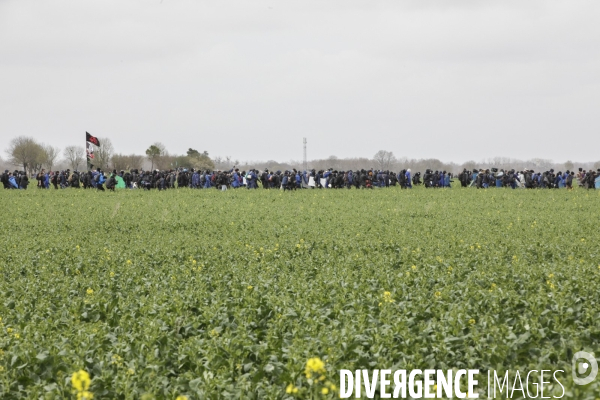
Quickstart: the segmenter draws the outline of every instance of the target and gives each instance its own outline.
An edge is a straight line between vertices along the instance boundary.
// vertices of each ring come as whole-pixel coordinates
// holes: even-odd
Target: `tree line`
[[[251,168],[277,170],[303,169],[303,162],[297,161],[282,162],[273,160],[263,161],[249,161],[241,162],[230,157],[209,157],[208,151],[199,151],[191,148],[184,154],[170,154],[163,143],[157,142],[150,145],[144,155],[116,153],[110,138],[99,138],[100,146],[95,149],[93,162],[94,168],[105,170],[118,170],[149,169],[167,170],[181,168],[208,170],[220,169],[226,171],[234,165],[247,170]],[[371,158],[339,158],[333,155],[324,159],[311,160],[307,164],[308,169],[318,170],[332,168],[338,170],[374,169],[395,171],[409,168],[414,172],[428,169],[458,173],[464,169],[471,170],[478,168],[513,168],[517,170],[532,169],[540,172],[553,168],[557,171],[574,169],[580,167],[588,170],[600,168],[600,162],[574,162],[556,163],[551,160],[538,158],[524,160],[502,157],[496,157],[477,161],[468,161],[464,163],[444,162],[435,158],[423,159],[398,158],[389,150],[380,150]],[[44,168],[49,171],[58,170],[87,170],[85,150],[83,146],[68,146],[63,149],[36,141],[33,137],[20,136],[11,140],[6,153],[8,157],[7,161],[0,160],[0,165],[7,169],[9,164],[32,175]]]
[[[144,155],[115,153],[113,144],[109,138],[99,138],[100,146],[96,146],[92,163],[94,169],[99,168],[103,170],[140,170],[145,168],[165,170],[181,168],[214,169],[215,165],[206,151],[202,152],[191,148],[183,155],[170,154],[162,143],[157,142],[149,146]],[[6,153],[8,157],[5,162],[0,159],[0,163],[7,167],[7,163],[31,175],[35,174],[42,169],[49,171],[69,169],[73,171],[87,169],[86,149],[82,146],[68,146],[63,149],[39,142],[32,137],[20,136],[11,140]]]

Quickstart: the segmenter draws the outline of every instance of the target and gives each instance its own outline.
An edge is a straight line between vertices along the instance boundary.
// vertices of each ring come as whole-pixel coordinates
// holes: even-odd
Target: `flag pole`
[[[87,170],[89,173],[90,169],[90,162],[88,146],[87,137],[87,130],[86,133],[86,139],[85,146],[86,156]]]

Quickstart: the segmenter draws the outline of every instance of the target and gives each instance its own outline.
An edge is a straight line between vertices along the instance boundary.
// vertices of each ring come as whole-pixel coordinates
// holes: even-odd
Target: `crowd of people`
[[[499,169],[492,169],[467,171],[466,168],[459,176],[459,181],[463,187],[472,186],[479,188],[487,188],[492,186],[501,187],[509,187],[514,189],[518,187],[531,189],[538,188],[565,188],[572,189],[574,180],[578,186],[590,189],[596,188],[600,188],[600,168],[595,172],[591,170],[587,171],[580,168],[577,173],[568,170],[564,172],[559,171],[555,173],[553,169],[543,172],[536,172],[532,170],[526,170],[517,172],[513,169],[509,170]]]
[[[404,169],[397,173],[387,170],[366,169],[339,171],[333,169],[300,171],[295,169],[283,171],[260,171],[253,169],[240,171],[235,166],[229,170],[209,170],[179,169],[164,171],[155,170],[151,171],[138,170],[105,172],[98,168],[84,172],[66,170],[47,172],[43,169],[34,177],[39,189],[89,188],[100,190],[113,190],[120,188],[158,190],[187,187],[194,189],[205,189],[216,188],[222,190],[242,188],[253,189],[272,189],[293,190],[309,188],[357,189],[362,188],[368,189],[398,186],[404,190],[423,184],[426,188],[450,188],[455,179],[464,187],[472,187],[483,189],[492,187],[521,188],[565,188],[572,189],[574,184],[587,189],[600,188],[600,168],[596,171],[579,169],[577,173],[573,171],[556,172],[552,169],[544,172],[536,172],[532,170],[476,169],[469,171],[465,169],[457,175],[444,171],[435,171],[427,169],[423,175],[419,171],[412,176],[411,169]],[[24,171],[6,171],[0,176],[4,189],[27,189],[30,185],[30,179]]]

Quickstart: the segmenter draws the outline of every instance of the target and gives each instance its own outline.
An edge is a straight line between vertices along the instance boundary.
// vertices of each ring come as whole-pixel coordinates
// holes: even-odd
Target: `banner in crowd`
[[[93,165],[94,157],[94,146],[100,146],[100,143],[97,137],[91,135],[90,133],[86,132],[86,150],[87,162],[88,170],[92,169]]]

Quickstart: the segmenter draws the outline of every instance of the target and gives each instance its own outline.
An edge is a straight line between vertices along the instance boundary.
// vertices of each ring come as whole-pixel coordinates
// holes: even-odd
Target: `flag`
[[[91,170],[93,166],[92,162],[94,159],[94,145],[96,146],[100,146],[100,143],[98,139],[94,136],[93,136],[86,131],[86,154],[87,158],[88,170]]]
[[[94,151],[93,146],[91,143],[87,143],[86,149],[87,159],[89,160],[94,159]]]
[[[93,136],[87,132],[86,133],[86,142],[91,143],[97,146],[100,146],[99,139],[94,136]]]
[[[94,151],[92,143],[86,142],[86,150],[87,162],[88,170],[91,170],[93,166],[92,162],[94,159]]]

